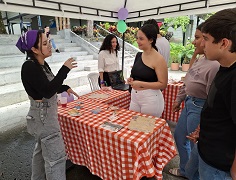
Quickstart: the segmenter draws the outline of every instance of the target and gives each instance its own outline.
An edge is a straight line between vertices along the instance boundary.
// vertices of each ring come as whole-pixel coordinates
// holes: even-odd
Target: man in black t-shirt
[[[230,175],[233,180],[236,179],[236,127],[236,39],[236,8],[226,9],[218,12],[205,21],[202,30],[204,38],[201,45],[204,46],[204,51],[207,59],[212,60],[217,60],[221,65],[221,66],[213,81],[205,104],[201,114],[200,127],[200,131],[198,143],[199,161],[199,174],[201,180],[218,180],[230,178]]]

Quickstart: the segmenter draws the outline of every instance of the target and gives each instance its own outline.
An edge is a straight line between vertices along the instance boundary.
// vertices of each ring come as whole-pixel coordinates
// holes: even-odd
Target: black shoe
[[[60,53],[59,49],[54,50],[58,53]]]

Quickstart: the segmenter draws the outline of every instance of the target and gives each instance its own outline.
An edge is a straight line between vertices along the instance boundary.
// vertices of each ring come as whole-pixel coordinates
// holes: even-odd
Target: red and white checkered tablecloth
[[[69,158],[73,163],[83,165],[89,168],[92,173],[97,175],[105,180],[125,180],[139,180],[144,176],[151,177],[155,175],[157,179],[162,179],[162,171],[167,162],[176,155],[176,151],[173,138],[170,130],[165,120],[156,118],[156,126],[153,133],[145,133],[136,131],[132,131],[127,128],[128,125],[132,116],[142,114],[124,109],[119,109],[118,114],[118,118],[115,123],[125,126],[119,132],[112,132],[99,127],[103,122],[108,121],[108,117],[112,114],[112,111],[107,109],[108,105],[102,103],[96,102],[91,99],[82,98],[78,100],[67,104],[67,108],[58,107],[58,111],[59,121],[67,152]],[[83,108],[79,111],[83,114],[79,117],[73,117],[67,114],[68,110],[78,105],[78,101],[83,102]],[[90,111],[95,108],[99,107],[103,110],[98,114],[94,114]]]
[[[183,86],[183,82],[178,82],[180,83],[170,83],[168,84],[166,89],[163,92],[164,99],[165,101],[165,105],[164,110],[161,117],[162,118],[166,120],[171,120],[169,121],[177,122],[181,112],[181,110],[180,110],[177,112],[172,112],[172,106],[175,100],[180,88]],[[184,107],[184,103],[182,103],[181,106],[182,110]]]
[[[92,100],[102,103],[106,103],[114,106],[118,106],[118,107],[127,109],[129,108],[130,100],[131,97],[129,92],[127,91],[122,91],[116,90],[108,91],[98,90],[93,92],[80,96],[80,98],[92,99],[88,97],[93,94],[105,94],[109,95],[109,97],[105,99],[95,99],[95,98]]]

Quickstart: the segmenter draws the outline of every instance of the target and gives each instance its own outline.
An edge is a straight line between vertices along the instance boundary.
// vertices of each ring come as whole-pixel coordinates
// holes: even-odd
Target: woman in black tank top
[[[143,113],[148,114],[155,116],[160,117],[163,111],[164,107],[164,99],[162,94],[160,90],[165,89],[167,85],[168,77],[167,67],[164,58],[160,54],[157,49],[155,45],[157,36],[157,31],[155,26],[148,24],[140,28],[137,34],[137,42],[140,49],[144,51],[137,53],[134,64],[131,71],[131,77],[127,79],[132,88],[131,95],[130,111],[132,110]]]

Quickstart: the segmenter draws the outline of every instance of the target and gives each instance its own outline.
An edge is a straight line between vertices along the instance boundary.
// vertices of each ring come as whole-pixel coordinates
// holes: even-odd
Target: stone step
[[[4,86],[4,85],[13,83],[17,83],[21,81],[20,76],[21,78],[21,74],[20,71],[21,71],[20,67],[16,67],[14,68],[10,68],[0,69],[0,86]]]
[[[66,46],[62,47],[61,46],[60,51],[65,52],[77,52],[82,50],[82,47],[77,47],[79,46],[75,47],[64,47]]]
[[[22,53],[15,45],[9,44],[11,45],[7,44],[3,45],[4,44],[0,44],[0,50],[1,48],[0,52],[0,56],[5,55],[21,55]]]
[[[21,66],[25,60],[26,59],[26,55],[25,55],[21,53],[22,54],[16,55],[0,55],[0,68],[16,67],[21,67]]]
[[[10,35],[0,34],[0,40],[1,38],[0,45],[11,45],[9,44],[15,45],[20,36],[21,35]]]
[[[17,83],[21,82],[21,75],[20,70],[21,72],[21,67],[9,67],[7,68],[0,68],[0,86],[2,86],[13,83]],[[80,71],[84,71],[86,65],[87,66],[97,66],[97,61],[93,60],[87,60],[85,61],[77,61],[78,63],[78,67],[71,70],[73,72]],[[56,62],[52,63],[49,63],[49,64],[51,68],[53,73],[56,74],[57,74],[58,70],[60,69],[64,62]],[[98,70],[96,69],[92,69],[88,71],[90,71],[94,70]],[[85,70],[87,71],[89,70]]]
[[[0,45],[15,45],[16,44],[18,39],[14,40],[15,39],[10,39],[2,40],[1,38]]]
[[[82,52],[72,53],[65,52],[54,54],[54,56],[52,56],[46,59],[47,62],[55,62],[64,61],[71,57],[76,58],[76,61],[82,61],[93,60],[93,55],[88,55],[88,52],[86,51],[80,51]]]
[[[57,62],[66,61],[68,58],[73,57],[77,57],[77,60],[91,60],[93,59],[93,55],[88,55],[88,52],[86,51],[82,51],[78,52],[70,52],[52,53],[52,56],[48,57],[46,60],[48,63],[53,62]],[[21,66],[25,60],[27,56],[21,53],[18,55],[0,55],[0,70],[1,68],[16,67],[21,67]]]
[[[28,97],[23,87],[22,83],[16,83],[12,84],[9,84],[4,86],[0,86],[0,98],[1,96],[0,107],[2,107],[7,106],[25,101],[29,98]],[[89,83],[87,78],[87,74],[91,72],[89,71],[80,71],[78,72],[70,72],[67,77],[67,78],[64,82],[64,84],[66,84],[70,86],[71,87],[77,87],[83,85],[85,85]]]
[[[20,55],[23,53],[14,45],[16,44],[0,44],[0,50],[1,48],[0,55],[0,56],[9,55]],[[78,52],[82,50],[82,48],[77,46],[76,43],[61,43],[57,45],[57,49],[58,47],[61,52]]]
[[[63,39],[60,35],[56,34],[50,34],[50,38],[55,40],[59,39]],[[65,40],[65,39],[64,38],[64,40]]]
[[[84,71],[97,71],[98,73],[98,65],[97,64],[95,65],[91,65],[87,66],[87,64],[84,68]]]
[[[54,41],[57,46],[57,43],[70,43],[72,42],[68,39],[64,39],[60,38],[60,39],[55,38]]]
[[[88,60],[84,61],[77,61],[77,67],[72,69],[71,72],[86,71],[84,70],[86,66],[92,66],[96,65],[97,67],[97,61],[93,60]],[[52,70],[52,71],[55,75],[59,70],[63,64],[64,63],[52,63],[54,64],[50,64],[50,66]],[[90,71],[92,71],[91,69]]]
[[[59,48],[61,51],[61,48],[68,47],[77,47],[77,44],[75,43],[58,43],[56,44],[57,48]]]

